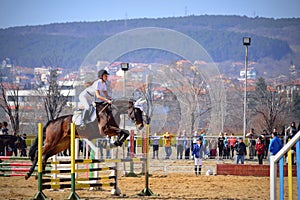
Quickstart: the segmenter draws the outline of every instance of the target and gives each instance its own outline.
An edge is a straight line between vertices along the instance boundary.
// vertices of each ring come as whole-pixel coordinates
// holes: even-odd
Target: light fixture
[[[249,37],[243,37],[243,45],[248,46],[250,46],[251,42],[251,38]]]
[[[124,71],[128,71],[129,69],[129,63],[121,63],[121,69]]]

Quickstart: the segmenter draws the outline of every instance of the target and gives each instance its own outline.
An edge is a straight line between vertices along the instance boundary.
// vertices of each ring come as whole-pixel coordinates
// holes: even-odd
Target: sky
[[[147,0],[58,0],[0,0],[0,28],[5,28],[18,26],[35,25],[41,25],[53,23],[78,22],[84,22],[124,19],[149,18],[173,17],[191,15],[236,15],[252,17],[283,18],[300,18],[300,0]]]

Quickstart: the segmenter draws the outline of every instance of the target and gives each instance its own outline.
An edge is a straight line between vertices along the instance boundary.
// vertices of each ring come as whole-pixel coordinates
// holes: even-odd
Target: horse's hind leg
[[[31,166],[28,172],[25,176],[25,180],[27,180],[32,174],[34,170],[38,160],[38,151],[36,151],[35,154],[35,156]]]

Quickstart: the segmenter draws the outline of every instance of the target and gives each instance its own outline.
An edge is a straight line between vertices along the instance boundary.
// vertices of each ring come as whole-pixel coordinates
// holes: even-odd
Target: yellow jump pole
[[[149,187],[149,145],[150,127],[150,121],[148,118],[145,126],[146,136],[145,141],[146,139],[146,146],[145,150],[146,156],[146,164],[145,181],[145,187],[141,192],[139,195],[142,196],[158,196],[158,195],[153,193]],[[150,95],[149,82],[150,82],[149,78],[150,79],[148,75],[146,77],[146,93]],[[149,116],[149,112],[147,112],[147,119]],[[149,101],[148,103],[148,110],[149,108]]]
[[[293,186],[292,181],[292,150],[289,150],[288,153],[288,190],[289,196],[288,194],[289,200],[293,200],[293,189],[292,184]]]
[[[75,124],[73,123],[71,123],[71,138],[70,136],[71,144],[71,191],[67,199],[73,199],[71,200],[79,199],[81,199],[80,198],[75,191],[75,183],[76,185],[75,176]]]
[[[43,128],[41,123],[38,123],[38,191],[35,195],[33,199],[38,200],[42,200],[47,199],[46,195],[42,192],[42,175],[43,171],[42,162],[42,155],[43,137]]]

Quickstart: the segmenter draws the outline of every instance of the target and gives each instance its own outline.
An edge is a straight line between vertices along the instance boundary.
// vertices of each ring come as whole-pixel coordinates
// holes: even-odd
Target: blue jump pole
[[[284,157],[281,157],[279,161],[279,170],[280,186],[280,200],[283,200],[284,198]]]

